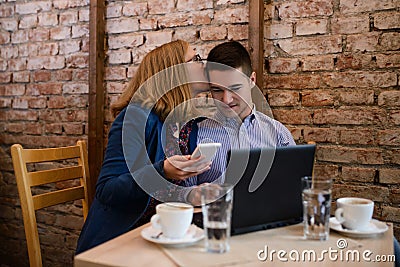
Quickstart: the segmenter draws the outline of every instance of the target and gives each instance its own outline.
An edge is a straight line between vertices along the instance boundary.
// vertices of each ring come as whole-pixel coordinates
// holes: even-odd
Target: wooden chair
[[[12,145],[11,152],[15,175],[20,199],[29,256],[30,266],[42,266],[42,261],[38,231],[35,211],[47,207],[71,201],[82,199],[83,211],[84,220],[88,212],[88,197],[86,185],[89,179],[89,175],[87,150],[85,141],[78,141],[76,145],[67,147],[36,149],[25,149],[19,144]],[[52,183],[74,179],[80,179],[80,185],[53,191],[32,195],[32,191],[31,187]],[[56,162],[56,168],[48,170],[28,171],[27,163]],[[69,166],[58,167],[61,160],[75,159],[75,166]]]

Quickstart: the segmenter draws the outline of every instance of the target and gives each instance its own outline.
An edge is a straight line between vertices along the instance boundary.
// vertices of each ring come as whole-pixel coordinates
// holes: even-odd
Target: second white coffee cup
[[[368,226],[372,218],[373,213],[374,209],[374,202],[368,199],[351,197],[347,197],[345,198],[339,198],[336,203],[337,203],[337,208],[335,212],[335,216],[339,223],[340,223],[346,228],[353,230],[365,230]]]
[[[192,222],[193,214],[193,207],[189,204],[177,202],[166,202],[168,203],[163,203],[156,206],[156,214],[152,216],[151,221],[152,227],[161,231],[162,231],[162,236],[165,237],[175,239],[183,238]]]

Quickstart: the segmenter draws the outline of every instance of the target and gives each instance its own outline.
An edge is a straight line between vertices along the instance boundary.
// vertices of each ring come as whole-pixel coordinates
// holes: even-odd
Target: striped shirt
[[[282,146],[296,145],[290,132],[283,124],[271,118],[264,114],[253,109],[251,114],[242,121],[237,118],[229,118],[217,111],[213,119],[209,118],[200,122],[198,126],[197,144],[202,143],[217,142],[222,144],[212,162],[211,169],[201,174],[196,177],[192,177],[186,180],[185,186],[192,186],[207,182],[209,183],[219,179],[222,181],[225,170],[227,158],[227,153],[229,149],[246,148],[277,147]]]

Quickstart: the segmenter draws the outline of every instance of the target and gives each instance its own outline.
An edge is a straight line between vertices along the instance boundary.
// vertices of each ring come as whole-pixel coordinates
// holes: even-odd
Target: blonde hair
[[[189,46],[187,42],[180,40],[176,40],[158,47],[150,52],[144,57],[137,70],[134,76],[131,80],[118,100],[111,105],[111,113],[115,117],[131,102],[139,103],[144,107],[151,109],[164,121],[168,114],[178,106],[182,104],[185,110],[189,108],[185,104],[191,97],[190,87],[187,83],[187,75],[185,67],[175,67],[185,62],[185,56]]]

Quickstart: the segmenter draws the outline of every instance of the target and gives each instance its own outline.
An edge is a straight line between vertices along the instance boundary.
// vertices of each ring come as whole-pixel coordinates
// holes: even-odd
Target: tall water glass
[[[203,224],[205,232],[205,247],[208,252],[219,253],[223,253],[229,251],[229,243],[231,227],[231,219],[233,199],[233,186],[224,184],[225,185],[210,184],[201,188],[201,196],[203,219]]]
[[[327,240],[329,237],[329,223],[331,204],[331,195],[332,179],[319,179],[309,176],[307,176],[302,178],[302,183],[303,189],[302,193],[303,209],[304,231],[304,236],[306,239],[321,240]]]

